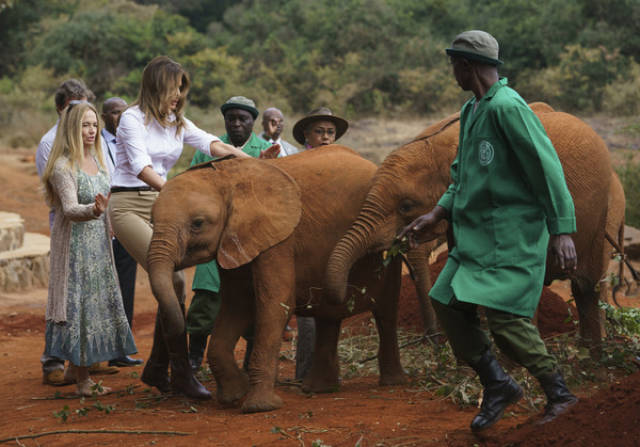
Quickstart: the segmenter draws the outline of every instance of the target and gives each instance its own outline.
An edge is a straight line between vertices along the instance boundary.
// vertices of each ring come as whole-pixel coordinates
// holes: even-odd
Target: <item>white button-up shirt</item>
[[[44,172],[49,156],[51,150],[56,136],[59,119],[54,126],[42,137],[37,148],[35,159],[38,176],[41,178]]]
[[[117,131],[117,138],[115,158],[115,170],[111,181],[112,186],[133,187],[143,187],[148,185],[137,177],[145,167],[149,166],[166,181],[167,174],[177,161],[182,152],[184,143],[188,144],[207,155],[211,155],[210,144],[215,141],[220,141],[219,138],[198,128],[189,120],[185,118],[185,125],[181,131],[176,134],[176,127],[163,127],[153,118],[145,126],[145,116],[138,106],[134,106],[124,111],[120,119]]]

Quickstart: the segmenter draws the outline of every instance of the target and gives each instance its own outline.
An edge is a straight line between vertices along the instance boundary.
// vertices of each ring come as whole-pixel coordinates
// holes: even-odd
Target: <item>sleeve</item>
[[[504,107],[497,110],[497,117],[505,136],[522,168],[527,180],[533,191],[545,210],[547,218],[547,224],[550,234],[567,234],[576,232],[576,226],[574,204],[566,183],[562,166],[553,145],[540,121],[528,107],[518,105],[511,107]]]
[[[448,211],[449,217],[451,214],[451,209],[452,209],[458,182],[458,168],[460,153],[460,149],[459,149],[462,145],[462,137],[463,127],[464,126],[460,125],[460,130],[458,142],[458,151],[454,160],[451,165],[450,170],[451,183],[447,189],[438,202],[438,205],[444,208]]]
[[[145,139],[147,132],[144,122],[144,116],[131,113],[127,113],[130,111],[126,111],[122,114],[117,131],[117,138],[124,150],[125,155],[136,176],[147,166],[152,166],[152,161],[147,149]]]
[[[50,141],[43,137],[39,143],[37,148],[36,155],[35,159],[37,172],[39,177],[41,178],[45,170],[50,152],[52,148],[52,145]]]
[[[66,218],[72,221],[86,221],[98,218],[93,213],[94,203],[86,204],[79,204],[77,198],[77,187],[70,169],[62,165],[65,163],[60,159],[56,164],[49,181],[54,191],[60,201],[63,214]]]
[[[199,128],[192,122],[185,118],[184,138],[184,142],[192,146],[207,156],[211,157],[211,153],[210,146],[212,142],[220,141],[220,139],[216,136],[206,132]]]

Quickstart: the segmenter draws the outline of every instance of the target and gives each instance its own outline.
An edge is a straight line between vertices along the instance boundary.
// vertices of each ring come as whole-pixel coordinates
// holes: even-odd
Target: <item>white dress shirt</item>
[[[176,134],[176,127],[163,127],[153,118],[145,126],[145,116],[138,106],[134,106],[124,111],[121,116],[117,130],[117,137],[115,157],[115,170],[111,181],[112,186],[131,187],[144,187],[149,186],[137,177],[145,167],[150,166],[160,176],[166,180],[167,174],[177,161],[182,152],[184,143],[188,144],[207,155],[211,156],[210,147],[211,142],[219,141],[219,138],[198,128],[189,120],[185,118],[185,125],[181,131]],[[173,114],[170,119],[176,120]]]
[[[37,148],[35,159],[36,164],[37,172],[40,178],[41,178],[45,170],[48,159],[50,153],[56,136],[59,119],[54,126],[42,137]]]

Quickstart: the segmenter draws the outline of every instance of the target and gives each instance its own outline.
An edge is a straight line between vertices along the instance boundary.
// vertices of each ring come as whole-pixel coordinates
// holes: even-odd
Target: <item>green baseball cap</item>
[[[497,40],[487,32],[479,30],[470,30],[462,33],[456,36],[450,48],[446,48],[446,53],[450,56],[458,56],[491,65],[500,65],[504,62],[498,59],[499,47]]]
[[[241,109],[247,111],[252,115],[255,120],[259,114],[259,112],[255,105],[254,101],[243,96],[234,96],[227,100],[221,107],[221,111],[224,117],[227,110],[232,109]]]

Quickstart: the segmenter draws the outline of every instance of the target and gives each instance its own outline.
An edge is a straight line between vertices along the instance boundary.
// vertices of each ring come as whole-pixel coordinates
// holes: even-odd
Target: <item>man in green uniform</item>
[[[219,295],[220,281],[216,260],[207,263],[198,265],[195,272],[192,287],[194,294],[187,315],[187,331],[189,335],[189,358],[193,370],[198,370],[202,362],[208,338],[220,308],[220,299]],[[224,143],[231,144],[242,149],[246,153],[257,158],[272,158],[277,156],[279,147],[267,142],[256,136],[253,130],[254,123],[259,113],[253,101],[242,96],[234,96],[222,105],[221,110],[224,117],[226,133],[220,138]],[[201,163],[214,160],[199,151],[193,156],[191,166]],[[248,345],[247,353],[251,352]]]
[[[479,324],[477,305],[483,306],[494,341],[508,357],[527,368],[540,382],[548,400],[542,422],[549,421],[577,402],[577,398],[569,392],[554,357],[549,354],[535,326],[531,323],[542,289],[548,247],[563,269],[575,270],[577,259],[574,244],[569,234],[576,231],[574,207],[558,157],[541,123],[522,98],[498,76],[498,42],[484,31],[467,31],[457,36],[446,52],[450,56],[455,78],[462,89],[475,94],[461,109],[458,155],[451,166],[451,184],[432,211],[418,218],[403,230],[400,237],[407,236],[412,247],[433,237],[435,225],[443,219],[447,219],[453,234],[448,261],[430,292],[434,309],[457,357],[469,364],[478,374],[484,389],[481,409],[470,424],[473,431],[487,428],[499,420],[507,406],[519,400],[523,393],[520,387],[500,366],[491,350],[490,340]]]

